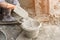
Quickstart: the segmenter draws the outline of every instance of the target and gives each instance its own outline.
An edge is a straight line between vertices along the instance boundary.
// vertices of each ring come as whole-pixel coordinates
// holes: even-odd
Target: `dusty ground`
[[[30,39],[32,38],[27,38],[24,36],[24,32],[21,33],[17,38],[17,40],[60,40],[60,25],[57,25],[49,24],[46,23],[44,24],[43,25],[40,29],[39,36],[36,38]]]

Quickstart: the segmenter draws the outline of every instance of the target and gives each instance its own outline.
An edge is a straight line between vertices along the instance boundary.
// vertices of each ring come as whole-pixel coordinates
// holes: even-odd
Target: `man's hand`
[[[8,3],[7,8],[10,9],[14,9],[15,7],[15,5],[11,4]]]
[[[15,5],[4,2],[2,2],[1,4],[0,2],[0,6],[4,8],[13,9],[15,8]]]

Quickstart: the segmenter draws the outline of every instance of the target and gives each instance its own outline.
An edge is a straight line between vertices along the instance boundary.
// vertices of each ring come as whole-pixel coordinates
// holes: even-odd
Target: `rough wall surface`
[[[39,16],[42,14],[47,14],[45,15],[49,14],[49,1],[47,0],[35,0],[35,5],[36,15]]]
[[[36,17],[35,18],[39,20],[37,21],[49,21],[49,0],[35,0],[35,7]]]
[[[49,16],[49,14],[54,15],[59,15],[60,13],[59,14],[60,8],[59,9],[60,5],[60,0],[19,0],[22,8],[23,8],[28,12],[30,17],[34,17],[40,19],[38,18],[42,16],[44,16],[42,17]],[[48,20],[49,17],[45,18]],[[43,18],[42,20],[44,20]],[[37,17],[35,17],[35,16],[36,16]]]
[[[53,15],[57,15],[55,16],[60,15],[60,0],[49,0],[50,10],[50,14]]]

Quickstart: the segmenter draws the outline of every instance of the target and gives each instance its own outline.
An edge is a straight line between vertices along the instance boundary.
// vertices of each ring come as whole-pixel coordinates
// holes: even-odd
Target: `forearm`
[[[0,5],[0,7],[6,8],[8,4],[5,2],[1,2]]]

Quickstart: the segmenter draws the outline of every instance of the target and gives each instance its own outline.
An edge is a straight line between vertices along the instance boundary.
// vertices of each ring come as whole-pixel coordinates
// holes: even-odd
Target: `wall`
[[[56,17],[60,15],[60,0],[49,0],[50,6],[50,13],[51,15],[55,15]]]
[[[42,14],[49,14],[49,1],[47,0],[35,0],[35,6],[37,17],[39,15],[40,16]]]
[[[60,0],[19,0],[22,8],[23,8],[28,12],[30,17],[34,17],[36,19],[40,21],[49,21],[50,20],[49,16],[52,15],[60,15],[60,7],[59,9],[60,5]]]
[[[48,15],[49,17],[49,0],[35,0],[35,7],[36,17],[34,17],[40,21],[48,21],[49,20]]]

